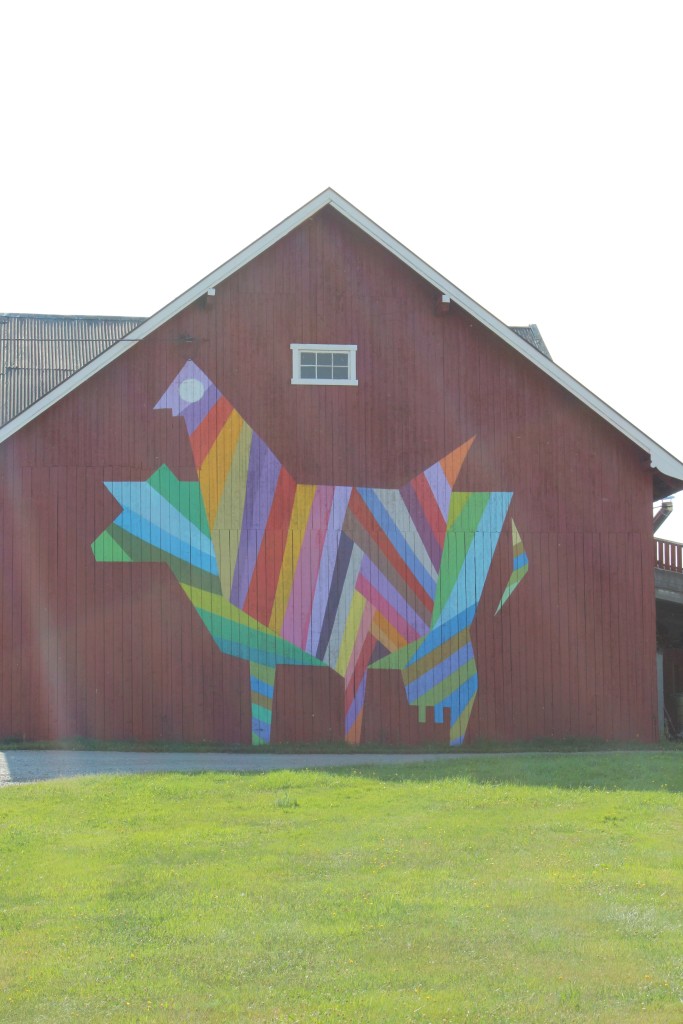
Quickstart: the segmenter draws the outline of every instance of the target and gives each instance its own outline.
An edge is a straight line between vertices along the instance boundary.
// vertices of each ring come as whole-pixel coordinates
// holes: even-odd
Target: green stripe
[[[490,492],[477,492],[464,495],[456,492],[452,497],[449,515],[449,524],[445,540],[431,624],[438,622],[444,605],[450,596],[456,584],[464,562],[475,535],[478,526],[490,499]]]
[[[419,696],[416,700],[411,702],[416,705],[422,710],[441,702],[448,695],[456,690],[476,673],[476,662],[471,659],[453,673],[442,680],[425,693]],[[424,722],[424,717],[419,717],[420,721]]]
[[[499,612],[528,571],[528,565],[515,570],[512,574],[496,610],[495,615]]]
[[[112,535],[111,528],[102,533],[92,544],[91,547],[96,560],[102,562],[110,562],[117,563],[126,562],[130,563],[132,560],[128,553],[119,545]]]
[[[271,723],[272,719],[272,710],[263,706],[252,702],[252,716],[266,723]]]
[[[404,669],[423,642],[424,638],[420,638],[394,651],[375,662],[371,662],[370,665],[373,669]]]
[[[220,646],[221,642],[225,645],[233,644],[242,649],[233,656],[260,663],[322,666],[323,662],[263,627],[255,629],[212,613],[195,605],[197,611],[212,636]]]
[[[175,508],[204,534],[210,537],[210,532],[200,488],[198,481],[180,481],[166,465],[162,465],[149,479],[148,483]]]
[[[220,595],[220,581],[218,577],[195,566],[138,538],[113,523],[109,528],[108,532],[127,556],[126,561],[163,563],[168,564],[177,580],[183,585],[194,587],[211,593]]]

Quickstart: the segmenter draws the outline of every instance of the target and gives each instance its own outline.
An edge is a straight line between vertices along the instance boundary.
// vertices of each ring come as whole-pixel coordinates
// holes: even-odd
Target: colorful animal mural
[[[453,488],[473,438],[397,489],[299,484],[199,367],[189,360],[156,405],[185,420],[198,481],[181,481],[163,464],[147,481],[105,483],[123,511],[91,545],[96,560],[107,562],[165,561],[222,652],[250,662],[253,744],[269,743],[277,664],[328,665],[343,677],[345,690],[345,736],[349,743],[360,743],[368,669],[399,669],[403,675],[406,697],[424,723],[428,706],[439,723],[448,710],[451,744],[462,743],[479,682],[470,631],[512,498],[512,492],[456,492]],[[517,528],[511,520],[513,568],[497,608],[501,609],[528,570],[528,560]]]

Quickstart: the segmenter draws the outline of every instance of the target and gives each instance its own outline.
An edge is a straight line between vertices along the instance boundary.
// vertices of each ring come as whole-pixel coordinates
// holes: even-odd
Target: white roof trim
[[[441,294],[449,298],[564,388],[650,455],[651,466],[667,476],[683,481],[683,463],[677,459],[518,335],[367,217],[332,189],[327,189],[164,307],[106,351],[36,402],[0,429],[0,444],[176,315],[262,253],[324,207],[330,205],[431,284]]]

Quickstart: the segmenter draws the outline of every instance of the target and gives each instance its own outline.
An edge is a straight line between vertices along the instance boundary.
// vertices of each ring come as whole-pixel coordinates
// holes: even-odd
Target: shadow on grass
[[[446,780],[456,778],[466,779],[474,784],[552,787],[566,789],[623,790],[649,792],[657,791],[683,793],[683,751],[680,747],[670,751],[661,750],[571,754],[515,753],[500,755],[480,755],[466,758],[455,755],[452,759],[410,764],[362,765],[325,768],[325,773],[346,774],[397,783]]]

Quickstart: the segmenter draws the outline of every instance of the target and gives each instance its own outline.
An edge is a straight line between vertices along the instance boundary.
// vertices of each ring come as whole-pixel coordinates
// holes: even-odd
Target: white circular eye
[[[206,388],[204,384],[199,380],[195,378],[190,378],[181,382],[178,389],[179,396],[184,402],[192,403],[201,399],[205,392]]]

